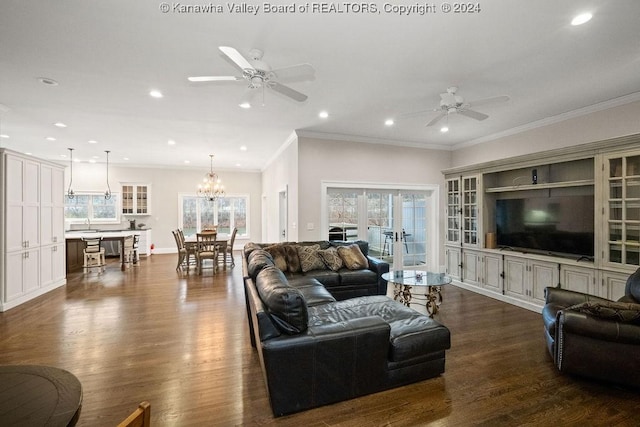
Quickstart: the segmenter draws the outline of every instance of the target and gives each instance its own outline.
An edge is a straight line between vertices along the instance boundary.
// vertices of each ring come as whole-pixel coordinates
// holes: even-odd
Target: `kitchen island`
[[[84,256],[83,252],[85,245],[82,239],[100,238],[104,241],[116,241],[120,242],[121,264],[121,270],[125,270],[124,243],[124,239],[129,236],[138,235],[142,233],[138,230],[124,230],[112,231],[90,230],[78,230],[76,231],[69,231],[65,233],[66,247],[66,255],[67,259],[66,268],[67,274],[74,272],[81,271],[84,263]]]

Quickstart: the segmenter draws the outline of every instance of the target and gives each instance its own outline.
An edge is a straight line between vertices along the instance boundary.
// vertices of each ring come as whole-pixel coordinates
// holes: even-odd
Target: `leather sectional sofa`
[[[615,301],[579,292],[550,287],[545,289],[546,303],[542,312],[545,338],[549,352],[557,368],[563,372],[634,387],[640,387],[640,268],[628,278],[625,289],[625,296]]]
[[[358,284],[350,280],[348,271],[338,270],[338,276],[312,273],[288,274],[277,267],[272,255],[266,249],[268,245],[247,244],[243,251],[244,283],[252,345],[257,349],[273,413],[276,417],[435,377],[444,372],[445,352],[450,346],[450,334],[448,329],[434,320],[386,297],[386,283],[381,284],[380,270],[374,272],[377,280]],[[369,268],[388,270],[388,264],[375,260]],[[305,242],[300,245],[339,245],[339,242]],[[344,284],[349,292],[341,292],[340,285],[343,273],[347,279]],[[366,252],[366,242],[358,242]],[[374,277],[365,273],[363,280]]]

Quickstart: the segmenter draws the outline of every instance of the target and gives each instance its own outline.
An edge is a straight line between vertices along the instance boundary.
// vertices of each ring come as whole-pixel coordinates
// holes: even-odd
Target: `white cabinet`
[[[595,288],[595,270],[590,267],[583,267],[568,265],[561,265],[561,287],[565,289],[586,293],[593,295],[599,295]]]
[[[464,246],[474,247],[478,247],[480,240],[480,228],[479,205],[480,201],[479,180],[477,175],[452,178],[446,180],[447,199],[446,220],[446,239],[448,243],[463,243]]]
[[[482,265],[483,269],[482,274],[482,286],[486,289],[498,293],[502,292],[503,265],[502,258],[503,258],[501,254],[485,253],[483,256],[483,261]]]
[[[121,195],[122,197],[122,215],[151,215],[151,210],[150,200],[151,192],[151,188],[150,184],[130,183],[124,183],[121,185],[122,191]]]
[[[473,285],[479,286],[481,282],[482,264],[482,258],[479,252],[473,251],[463,250],[462,255],[462,280],[466,283]]]
[[[599,296],[612,300],[617,300],[623,296],[624,296],[626,283],[630,273],[623,273],[604,270],[599,270],[599,277],[600,289],[598,293]]]
[[[150,246],[152,244],[151,237],[151,230],[150,229],[146,230],[140,230],[140,235],[138,247],[138,254],[144,256],[151,255],[151,251]]]
[[[64,170],[61,166],[43,161],[5,149],[0,149],[0,212],[4,213],[1,217],[1,238],[4,240],[0,246],[0,263],[4,274],[0,275],[0,311],[4,311],[31,299],[65,283],[64,230],[64,207],[63,203],[64,185]]]
[[[462,252],[459,247],[446,247],[445,254],[445,260],[446,264],[445,269],[445,273],[452,277],[454,279],[460,279],[461,275],[461,260]]]
[[[559,281],[558,263],[512,256],[504,256],[504,283],[505,295],[540,304],[544,304],[544,288],[551,286],[556,286]]]

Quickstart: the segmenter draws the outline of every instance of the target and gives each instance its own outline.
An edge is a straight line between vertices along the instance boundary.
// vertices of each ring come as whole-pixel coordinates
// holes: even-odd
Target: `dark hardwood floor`
[[[452,330],[452,348],[447,353],[446,372],[438,378],[281,418],[272,417],[256,351],[249,344],[240,263],[213,276],[209,270],[202,276],[175,273],[176,255],[152,255],[138,266],[121,273],[117,264],[111,263],[104,274],[70,274],[66,286],[0,315],[0,364],[41,364],[58,366],[74,373],[83,384],[84,400],[78,426],[114,426],[146,399],[151,403],[153,426],[273,425],[284,426],[434,426],[499,425],[563,426],[568,425],[613,426],[640,425],[640,392],[562,375],[555,370],[544,345],[541,315],[451,286],[444,287],[442,311],[435,317]]]

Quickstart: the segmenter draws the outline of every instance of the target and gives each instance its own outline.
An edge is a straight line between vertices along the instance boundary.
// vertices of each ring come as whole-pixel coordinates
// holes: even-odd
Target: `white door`
[[[285,242],[288,236],[287,227],[287,220],[288,222],[287,213],[287,189],[279,192],[279,238],[281,242]]]

